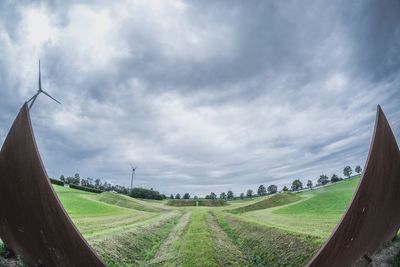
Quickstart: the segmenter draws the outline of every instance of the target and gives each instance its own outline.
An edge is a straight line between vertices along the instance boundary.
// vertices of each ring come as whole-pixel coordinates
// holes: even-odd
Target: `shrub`
[[[69,187],[75,189],[89,192],[96,193],[100,193],[104,192],[101,190],[97,190],[99,189],[85,187],[73,184],[70,184]]]
[[[56,179],[50,178],[49,177],[51,184],[61,185],[59,186],[64,186],[64,183],[61,181]]]

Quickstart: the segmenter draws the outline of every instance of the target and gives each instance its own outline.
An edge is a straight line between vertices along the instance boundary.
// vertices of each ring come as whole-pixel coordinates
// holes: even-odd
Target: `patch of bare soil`
[[[191,218],[191,212],[187,212],[187,213],[183,215],[180,219],[178,223],[171,232],[166,240],[162,243],[153,259],[150,261],[150,265],[156,266],[159,265],[163,265],[162,263],[167,261],[171,261],[171,260],[173,256],[171,252],[172,247],[175,242],[184,234],[187,229],[188,226]]]
[[[18,259],[13,258],[11,259],[7,259],[0,256],[0,266],[3,267],[21,267],[26,266]]]
[[[370,258],[372,258],[372,262],[371,266],[376,267],[386,267],[399,266],[398,257],[399,259],[400,251],[400,240],[399,240],[392,242],[379,251]]]

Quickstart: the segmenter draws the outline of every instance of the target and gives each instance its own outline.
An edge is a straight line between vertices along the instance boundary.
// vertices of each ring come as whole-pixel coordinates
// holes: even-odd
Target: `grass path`
[[[251,263],[247,260],[245,255],[233,241],[229,237],[219,225],[211,214],[209,208],[204,208],[199,207],[190,209],[192,216],[190,222],[186,230],[182,236],[173,238],[174,242],[170,247],[170,251],[166,260],[156,266],[187,266],[194,267],[199,266],[203,267],[214,266],[251,266]]]
[[[174,260],[172,250],[173,245],[181,238],[187,229],[187,227],[189,224],[191,220],[192,213],[190,212],[191,211],[187,212],[182,216],[177,224],[174,228],[170,233],[168,237],[160,247],[157,252],[154,258],[150,261],[150,265],[154,265],[157,266],[162,265],[166,262],[171,262]]]

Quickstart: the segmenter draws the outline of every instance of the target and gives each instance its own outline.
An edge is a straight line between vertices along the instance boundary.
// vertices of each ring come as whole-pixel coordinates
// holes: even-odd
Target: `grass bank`
[[[259,201],[246,206],[244,206],[234,209],[229,210],[229,212],[234,213],[243,213],[251,211],[260,210],[279,206],[286,205],[291,203],[296,202],[302,199],[300,195],[291,193],[279,193],[277,194],[276,194]]]
[[[127,231],[130,227],[134,227],[138,223],[142,222],[160,215],[158,213],[143,211],[125,207],[123,207],[122,201],[118,201],[121,196],[106,196],[107,200],[118,202],[122,206],[117,206],[117,205],[98,200],[101,194],[97,194],[69,188],[62,187],[54,184],[54,188],[66,211],[76,225],[80,232],[87,238],[99,235],[113,234],[114,232]],[[134,205],[130,202],[126,201],[124,205]]]
[[[307,234],[312,234],[322,238],[327,238],[340,219],[346,208],[349,204],[352,196],[359,181],[359,178],[353,178],[335,184],[304,192],[297,194],[304,199],[295,203],[263,210],[259,210],[248,212],[242,215],[246,218],[259,222],[286,230]]]
[[[241,249],[256,266],[304,266],[323,243],[321,239],[308,235],[296,234],[284,231],[280,229],[265,226],[242,220],[240,217],[220,212],[213,212],[219,224],[229,236]]]
[[[132,209],[142,211],[153,212],[157,212],[161,210],[153,207],[149,204],[145,202],[131,198],[131,197],[119,194],[110,192],[104,192],[102,193],[97,195],[96,198],[99,201],[120,207]]]
[[[166,240],[170,233],[177,223],[181,215],[175,214],[158,221],[137,227],[129,231],[125,231],[120,233],[99,238],[93,238],[88,240],[90,244],[98,254],[105,262],[109,267],[132,266],[148,266],[150,261],[156,254],[161,244]]]

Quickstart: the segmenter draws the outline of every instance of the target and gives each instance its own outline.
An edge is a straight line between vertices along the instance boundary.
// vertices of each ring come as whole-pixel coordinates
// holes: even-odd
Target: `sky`
[[[250,188],[254,190],[261,184],[289,185],[295,179],[316,181],[320,175],[342,174],[344,166],[364,166],[372,136],[377,104],[381,105],[399,141],[400,134],[400,2],[395,0],[335,1],[186,1],[174,0],[152,1],[147,0],[117,1],[94,0],[80,1],[6,1],[0,1],[0,145],[4,139],[19,109],[37,91],[38,59],[42,62],[42,87],[61,102],[61,106],[41,94],[30,112],[37,142],[49,176],[71,175],[78,172],[82,178],[91,177],[126,186],[130,185],[130,162],[138,166],[134,185],[158,190],[164,194],[189,192],[192,196],[231,190],[237,195]]]

